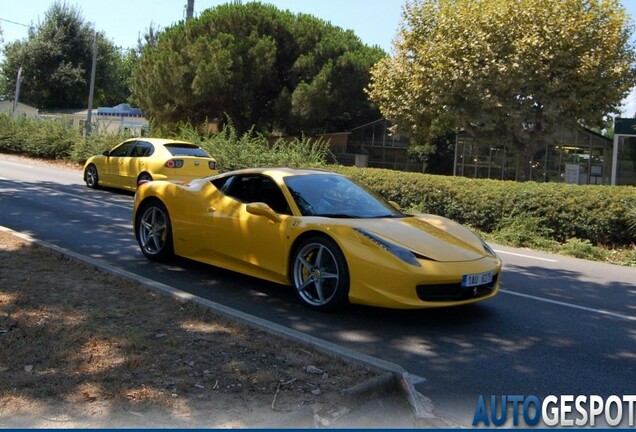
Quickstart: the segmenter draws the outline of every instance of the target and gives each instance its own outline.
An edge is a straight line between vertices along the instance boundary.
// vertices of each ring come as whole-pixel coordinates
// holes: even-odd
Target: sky
[[[345,29],[352,29],[366,45],[379,45],[388,53],[400,19],[403,0],[264,0],[261,2],[272,4],[281,9],[297,13],[308,13]],[[66,4],[78,6],[86,22],[91,22],[118,46],[126,48],[136,47],[138,37],[143,35],[151,23],[156,26],[165,27],[184,19],[186,0],[129,0],[125,2],[121,0],[104,1],[88,0],[66,0]],[[27,25],[36,24],[44,19],[44,14],[54,0],[0,0],[0,26],[3,30],[5,43],[27,37]],[[229,2],[226,0],[195,0],[195,16],[204,10]]]
[[[388,53],[392,53],[392,42],[398,30],[404,0],[261,0],[284,10],[289,10],[294,13],[308,13],[345,29],[352,30],[366,45],[378,45]],[[85,21],[91,23],[117,46],[124,48],[136,47],[138,38],[143,35],[150,26],[165,28],[185,18],[185,10],[186,0],[115,0],[109,1],[87,0],[62,0],[79,8]],[[55,0],[0,0],[0,25],[5,43],[27,38],[28,25],[36,25],[44,19],[44,14]],[[624,102],[622,116],[633,117],[636,112],[636,90],[635,88]],[[228,2],[228,0],[195,0],[195,16],[205,10]],[[636,22],[636,0],[622,0],[621,3]]]

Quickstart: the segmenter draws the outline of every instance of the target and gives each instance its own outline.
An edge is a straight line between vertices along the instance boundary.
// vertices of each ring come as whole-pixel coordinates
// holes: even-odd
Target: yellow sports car
[[[84,166],[84,180],[88,187],[94,188],[101,186],[119,188],[135,191],[139,182],[144,181],[173,179],[186,180],[205,177],[218,173],[217,162],[197,145],[182,141],[153,138],[134,138],[125,141],[103,154],[94,156],[88,159]]]
[[[345,176],[320,170],[303,170],[283,168],[234,171],[185,183],[158,181],[141,184],[135,194],[133,218],[135,236],[144,255],[153,260],[167,259],[174,254],[279,283],[293,286],[300,300],[311,308],[325,310],[340,308],[349,302],[391,308],[420,308],[460,305],[492,298],[499,290],[500,260],[489,246],[463,226],[440,216],[405,214]]]

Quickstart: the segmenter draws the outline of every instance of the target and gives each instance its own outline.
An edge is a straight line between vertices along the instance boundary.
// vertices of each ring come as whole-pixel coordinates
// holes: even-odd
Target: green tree
[[[371,66],[386,55],[380,48],[364,46],[351,31],[344,31],[312,16],[281,11],[274,6],[251,2],[246,4],[232,3],[204,11],[200,17],[181,22],[163,31],[154,45],[149,44],[144,47],[135,76],[134,92],[144,112],[161,124],[175,124],[185,121],[197,124],[214,118],[223,119],[226,114],[241,133],[254,126],[257,131],[280,129],[291,133],[342,130],[379,117],[379,112],[369,102],[363,90],[369,81]]]
[[[85,106],[88,100],[93,47],[95,31],[92,27],[84,22],[79,9],[57,2],[48,9],[42,22],[30,29],[27,39],[6,44],[4,48],[4,58],[0,80],[0,92],[12,95],[18,70],[22,66],[22,75],[20,97],[21,101],[43,108],[75,108]],[[96,105],[111,105],[125,101],[130,92],[123,80],[122,57],[117,48],[100,33],[98,33],[98,49],[94,100]]]
[[[633,26],[619,0],[411,0],[404,5],[402,25],[395,43],[395,55],[380,62],[374,67],[368,92],[386,117],[391,118],[414,136],[416,142],[423,142],[446,131],[461,129],[481,138],[496,136],[519,150],[523,163],[530,160],[542,141],[559,125],[571,127],[579,124],[602,127],[608,115],[619,111],[621,101],[636,83],[635,52],[630,40]]]
[[[152,23],[147,29],[143,37],[138,37],[137,46],[129,49],[122,55],[122,81],[130,92],[126,101],[132,106],[139,106],[139,102],[132,89],[134,88],[135,82],[134,78],[135,76],[141,55],[145,47],[155,47],[158,41],[158,36],[161,31],[159,27]]]

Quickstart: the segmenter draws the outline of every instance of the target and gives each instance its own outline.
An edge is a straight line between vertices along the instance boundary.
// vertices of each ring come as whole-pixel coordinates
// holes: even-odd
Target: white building
[[[100,107],[92,111],[91,115],[93,132],[128,133],[134,136],[143,136],[148,127],[149,123],[143,116],[142,111],[138,108],[132,108],[127,104],[120,104],[114,107]],[[87,109],[81,110],[66,109],[64,110],[52,110],[40,113],[41,118],[64,122],[70,127],[75,127],[84,130],[87,116]]]

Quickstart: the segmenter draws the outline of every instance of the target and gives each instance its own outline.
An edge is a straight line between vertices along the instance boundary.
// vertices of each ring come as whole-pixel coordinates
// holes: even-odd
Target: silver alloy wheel
[[[88,187],[94,188],[97,186],[98,180],[98,175],[96,167],[94,165],[90,165],[86,170],[85,175],[85,181]]]
[[[299,250],[294,260],[293,273],[294,285],[303,301],[312,306],[319,307],[329,304],[336,295],[338,291],[340,272],[339,273],[338,263],[334,254],[328,247],[320,243],[309,243]]]
[[[168,218],[166,212],[161,208],[155,205],[152,205],[145,209],[140,219],[138,229],[140,246],[147,255],[159,255],[164,249],[168,240],[169,230]]]

